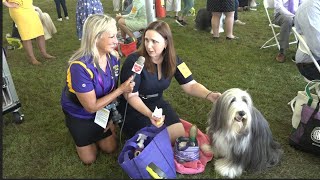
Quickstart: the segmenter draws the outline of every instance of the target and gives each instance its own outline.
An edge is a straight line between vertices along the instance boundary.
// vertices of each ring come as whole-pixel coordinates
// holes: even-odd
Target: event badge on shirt
[[[108,109],[104,108],[102,109],[98,111],[97,111],[94,122],[103,128],[106,128],[108,121],[110,113],[110,111]]]
[[[184,62],[179,65],[177,67],[184,77],[185,78],[189,77],[192,73],[191,72],[185,63]]]

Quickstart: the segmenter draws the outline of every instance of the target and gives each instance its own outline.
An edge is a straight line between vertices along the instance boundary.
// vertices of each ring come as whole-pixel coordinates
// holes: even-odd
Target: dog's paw
[[[241,175],[242,173],[242,168],[239,166],[235,166],[231,164],[231,162],[223,158],[224,159],[219,159],[215,161],[215,170],[221,175],[225,177],[234,178]]]

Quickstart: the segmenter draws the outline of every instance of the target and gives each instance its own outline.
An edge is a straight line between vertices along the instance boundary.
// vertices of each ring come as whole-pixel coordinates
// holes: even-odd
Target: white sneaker
[[[58,18],[57,21],[62,21],[62,18]]]
[[[239,20],[237,20],[233,22],[235,23],[233,24],[243,25],[247,24],[246,23]]]
[[[67,16],[64,18],[67,20],[69,20],[69,17]]]

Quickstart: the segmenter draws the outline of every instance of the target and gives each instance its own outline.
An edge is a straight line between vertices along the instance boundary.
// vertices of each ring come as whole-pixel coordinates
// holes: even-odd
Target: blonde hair
[[[73,54],[69,60],[69,64],[70,63],[77,60],[84,56],[89,56],[93,57],[93,62],[98,62],[99,58],[99,54],[98,50],[96,46],[97,39],[101,37],[102,33],[106,32],[110,32],[114,31],[114,28],[116,28],[116,23],[115,19],[110,16],[103,14],[94,14],[87,17],[87,18],[83,26],[83,30],[80,48]]]

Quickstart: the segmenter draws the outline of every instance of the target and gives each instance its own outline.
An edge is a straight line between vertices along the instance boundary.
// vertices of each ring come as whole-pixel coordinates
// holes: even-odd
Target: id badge
[[[103,128],[106,128],[108,121],[110,113],[110,111],[108,109],[104,108],[96,112],[96,114],[94,122]]]

